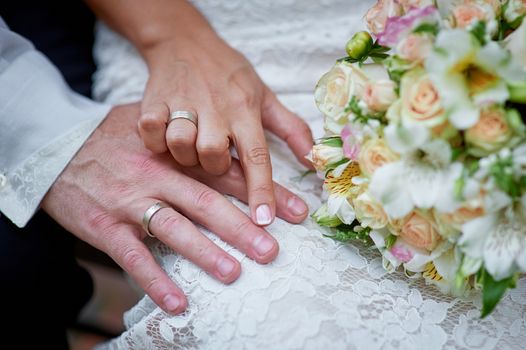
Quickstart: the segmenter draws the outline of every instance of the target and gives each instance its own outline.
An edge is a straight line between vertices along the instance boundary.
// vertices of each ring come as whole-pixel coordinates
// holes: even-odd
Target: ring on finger
[[[155,203],[146,210],[143,216],[143,221],[142,219],[143,227],[144,231],[146,232],[148,236],[155,238],[155,235],[151,233],[150,228],[149,230],[150,222],[151,220],[156,213],[160,210],[164,208],[171,208],[169,207],[171,206],[164,202],[160,201]]]
[[[172,122],[173,120],[180,119],[184,119],[188,120],[194,124],[197,128],[198,122],[197,114],[187,110],[178,110],[170,113],[170,117],[168,123]]]

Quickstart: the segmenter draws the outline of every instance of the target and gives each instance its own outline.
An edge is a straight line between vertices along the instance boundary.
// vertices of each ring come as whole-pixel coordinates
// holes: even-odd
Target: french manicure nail
[[[256,210],[256,220],[258,224],[259,225],[266,225],[270,224],[272,220],[270,207],[266,204],[261,204],[263,205],[258,206]]]
[[[259,235],[254,239],[253,244],[254,249],[255,249],[260,256],[263,256],[269,253],[274,247],[274,242],[266,236],[264,235]]]
[[[165,297],[163,301],[166,308],[168,310],[171,312],[176,312],[180,305],[181,304],[179,299],[177,296],[171,295],[170,294],[166,296]]]
[[[218,260],[217,264],[217,268],[221,276],[226,277],[230,275],[234,269],[235,268],[235,264],[231,259],[223,257],[222,257]]]
[[[304,215],[305,213],[308,209],[306,205],[303,201],[298,198],[294,197],[290,197],[287,202],[287,207],[294,215],[299,216]]]

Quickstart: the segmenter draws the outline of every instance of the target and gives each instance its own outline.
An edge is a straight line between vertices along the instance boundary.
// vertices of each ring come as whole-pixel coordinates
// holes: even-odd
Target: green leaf
[[[437,35],[439,31],[439,27],[438,24],[426,23],[422,23],[422,24],[416,27],[413,31],[413,33],[427,33],[431,34],[435,36]]]
[[[323,235],[336,241],[344,243],[348,243],[354,241],[360,241],[367,245],[372,245],[372,240],[369,235],[371,231],[370,227],[364,228],[360,226],[359,222],[356,220],[350,225],[343,224],[337,227],[333,231],[334,233],[330,235]]]
[[[517,276],[515,275],[505,279],[499,281],[495,281],[491,275],[484,269],[483,269],[481,282],[483,287],[482,293],[483,305],[481,316],[481,318],[485,318],[487,316],[491,313],[502,298],[508,288],[515,288]]]
[[[328,146],[333,147],[341,148],[343,146],[343,142],[341,138],[339,136],[335,136],[333,137],[329,137],[324,139],[319,143],[321,143]]]
[[[470,33],[476,38],[479,43],[483,46],[485,45],[487,41],[486,32],[486,23],[483,21],[479,21],[471,28]]]
[[[392,248],[396,242],[397,240],[397,236],[390,234],[385,240],[385,248],[388,249]]]

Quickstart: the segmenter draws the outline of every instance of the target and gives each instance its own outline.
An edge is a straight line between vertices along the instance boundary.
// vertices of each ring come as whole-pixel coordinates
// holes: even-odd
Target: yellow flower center
[[[359,166],[357,162],[351,162],[346,168],[343,172],[341,176],[337,177],[334,176],[332,171],[326,176],[325,183],[329,192],[332,194],[346,195],[349,191],[354,185],[352,182],[353,177],[358,176],[361,174]]]
[[[434,266],[433,262],[428,262],[430,263],[427,263],[423,272],[423,276],[424,278],[432,280],[438,282],[443,280],[443,278],[438,272],[435,265]]]
[[[498,81],[498,78],[494,75],[479,68],[474,66],[469,66],[464,72],[470,93],[473,94],[483,91],[487,89],[493,85]]]

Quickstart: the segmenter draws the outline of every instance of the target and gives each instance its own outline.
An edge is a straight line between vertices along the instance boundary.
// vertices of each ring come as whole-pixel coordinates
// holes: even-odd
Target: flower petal
[[[372,196],[382,204],[386,213],[393,218],[401,218],[408,214],[414,207],[412,200],[406,188],[404,166],[402,162],[393,162],[385,165],[376,170],[371,181],[369,189]]]
[[[443,181],[443,172],[431,167],[424,165],[420,167],[412,167],[410,171],[406,172],[406,180],[404,185],[408,190],[412,200],[415,206],[424,209],[428,209],[434,206],[441,190],[442,190],[441,186]]]
[[[462,227],[462,234],[458,241],[458,244],[462,251],[472,258],[483,258],[483,252],[486,239],[490,231],[494,229],[498,223],[497,215],[489,215],[466,222]]]
[[[522,247],[520,236],[521,232],[514,229],[511,227],[516,225],[501,222],[491,230],[486,240],[484,248],[484,264],[486,269],[496,281],[498,281],[508,277],[514,272],[514,263],[515,259],[519,254]]]

